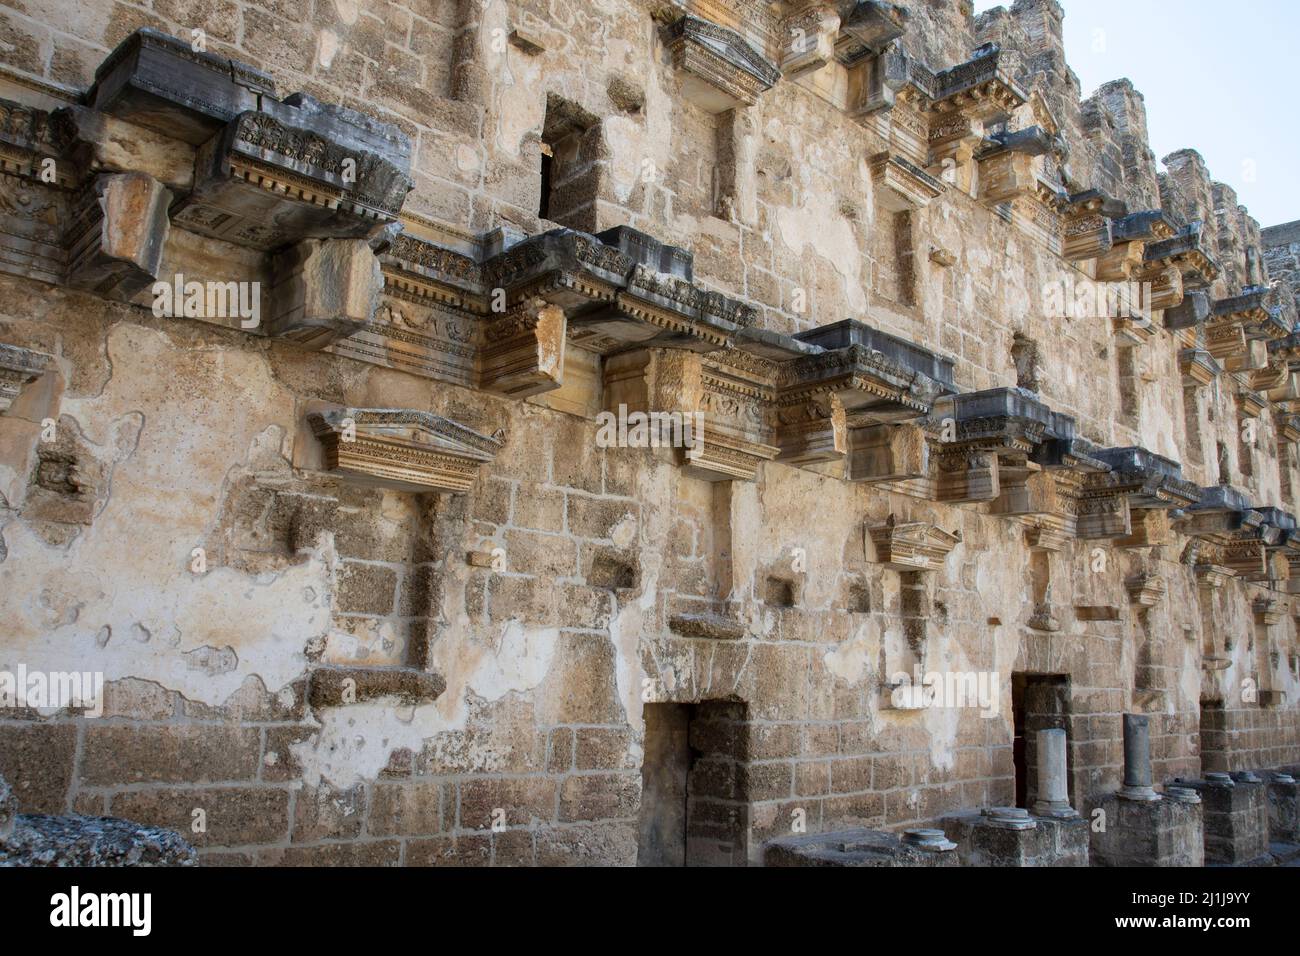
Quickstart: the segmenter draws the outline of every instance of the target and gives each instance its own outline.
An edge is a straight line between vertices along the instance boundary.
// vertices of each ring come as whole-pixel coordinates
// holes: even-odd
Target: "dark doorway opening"
[[[1065,729],[1069,734],[1069,679],[1067,675],[1033,674],[1020,672],[1012,674],[1013,742],[1013,760],[1015,779],[1015,806],[1028,809],[1036,798],[1037,752],[1037,732],[1043,729]]]
[[[645,732],[642,797],[638,837],[638,866],[733,866],[747,863],[748,805],[743,789],[741,768],[745,748],[747,712],[744,704],[718,701],[694,703],[647,703],[644,708]]]
[[[597,223],[597,201],[603,164],[599,118],[572,102],[550,93],[548,97],[541,139],[541,176],[539,206],[539,217],[582,231],[595,232]]]

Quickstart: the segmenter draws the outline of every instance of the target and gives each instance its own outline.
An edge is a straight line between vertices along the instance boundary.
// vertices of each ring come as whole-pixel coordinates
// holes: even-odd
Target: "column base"
[[[1150,786],[1137,786],[1123,785],[1118,793],[1119,798],[1126,800],[1148,802],[1162,800],[1161,796]]]

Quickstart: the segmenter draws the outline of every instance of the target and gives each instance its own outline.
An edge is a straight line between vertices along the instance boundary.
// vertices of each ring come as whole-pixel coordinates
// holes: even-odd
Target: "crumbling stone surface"
[[[1133,801],[1111,794],[1098,801],[1093,809],[1104,813],[1104,828],[1091,830],[1090,863],[1095,866],[1115,866],[1200,867],[1207,861],[1202,803],[1193,803],[1165,798],[1153,801]]]
[[[1269,822],[1269,837],[1271,842],[1300,844],[1300,801],[1298,797],[1299,785],[1292,777],[1288,782],[1269,777],[1266,782]]]
[[[1089,866],[1089,823],[1081,818],[1059,819],[1031,816],[1026,811],[1024,821],[1016,821],[1014,827],[1001,824],[981,810],[969,810],[962,813],[945,816],[939,821],[945,833],[958,845],[957,852],[963,866],[996,867]]]
[[[942,867],[959,865],[957,854],[951,849],[940,851],[916,848],[905,843],[895,834],[863,829],[855,829],[818,834],[807,834],[785,837],[771,841],[764,848],[764,865],[775,867]]]
[[[18,801],[7,781],[0,775],[0,840],[7,840],[13,832],[18,814]]]
[[[1205,856],[1206,865],[1267,865],[1272,862],[1269,857],[1269,816],[1265,786],[1261,781],[1227,780],[1220,778],[1179,782],[1198,791],[1202,801]]]
[[[114,818],[73,815],[59,816],[21,814],[17,817],[12,834],[0,841],[0,866],[78,867],[83,866],[192,866],[198,861],[195,850],[173,831]]]

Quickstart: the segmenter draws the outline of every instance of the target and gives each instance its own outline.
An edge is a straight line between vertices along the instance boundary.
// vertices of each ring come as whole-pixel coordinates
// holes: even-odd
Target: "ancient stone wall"
[[[1085,100],[1063,56],[1058,3],[1030,0],[973,17],[968,3],[838,4],[304,0],[148,5],[54,0],[40,9],[3,4],[0,236],[0,397],[0,670],[103,672],[103,714],[0,710],[0,767],[26,812],[106,814],[178,829],[208,863],[515,863],[758,862],[773,836],[929,823],[960,809],[1018,802],[1027,730],[1066,729],[1073,806],[1120,785],[1122,713],[1148,713],[1156,780],[1295,763],[1300,746],[1295,598],[1295,321],[1293,236],[1271,241],[1191,149],[1154,162],[1141,94],[1119,79]],[[697,448],[612,447],[599,415],[620,409],[702,414]],[[259,283],[260,316],[159,314],[154,282]],[[1078,312],[1060,303],[1094,282],[1145,285],[1136,315]],[[965,707],[921,706],[896,685],[918,671],[972,680]]]

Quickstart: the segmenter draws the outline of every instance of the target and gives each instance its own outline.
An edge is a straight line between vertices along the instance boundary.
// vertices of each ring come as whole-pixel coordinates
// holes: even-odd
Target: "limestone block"
[[[157,280],[170,225],[168,213],[173,194],[157,180],[144,173],[130,172],[100,176],[83,194],[69,229],[67,282],[72,287],[122,301],[128,300]]]
[[[1124,800],[1114,793],[1100,799],[1095,808],[1101,811],[1102,827],[1091,830],[1090,862],[1096,866],[1200,867],[1206,862],[1202,831],[1202,803],[1166,798],[1149,801]],[[1090,813],[1085,819],[1094,819]]]
[[[557,305],[545,305],[538,307],[525,307],[485,328],[485,342],[480,355],[479,385],[482,389],[521,398],[558,388],[562,382],[567,322],[564,310]]]
[[[273,263],[273,283],[270,293],[271,313],[265,329],[268,335],[287,339],[307,349],[318,350],[357,331],[374,317],[383,283],[382,268],[367,242],[359,239],[318,240],[308,239],[277,255]]]

